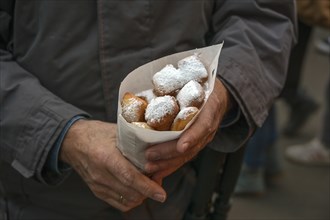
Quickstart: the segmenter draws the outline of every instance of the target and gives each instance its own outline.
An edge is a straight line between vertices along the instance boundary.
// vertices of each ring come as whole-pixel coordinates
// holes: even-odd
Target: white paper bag
[[[118,101],[118,114],[117,118],[118,128],[118,133],[117,146],[124,156],[127,158],[140,169],[144,171],[144,166],[146,162],[144,154],[147,147],[155,144],[177,139],[182,133],[185,130],[192,124],[194,120],[189,123],[183,131],[159,131],[141,128],[129,123],[122,117],[121,113],[122,111],[120,103],[125,92],[137,93],[149,89],[153,88],[152,79],[153,75],[168,64],[171,64],[177,68],[177,62],[182,59],[197,53],[205,66],[209,74],[205,92],[206,96],[204,104],[213,90],[218,64],[219,58],[223,43],[216,45],[187,51],[178,53],[164,57],[148,63],[136,69],[129,74],[127,76],[122,82],[120,87]],[[200,108],[202,109],[204,105]]]

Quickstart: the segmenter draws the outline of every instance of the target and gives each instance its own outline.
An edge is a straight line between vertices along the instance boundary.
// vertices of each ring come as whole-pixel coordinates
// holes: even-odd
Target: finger
[[[152,179],[157,182],[160,181],[164,180],[163,179],[171,174],[176,171],[179,167],[171,167],[171,168],[164,170],[161,171],[156,173],[152,176]]]
[[[158,172],[169,169],[173,167],[176,168],[180,167],[195,157],[199,151],[199,147],[197,146],[190,149],[184,153],[179,157],[177,157],[165,160],[161,160],[153,162],[149,162],[146,164],[147,170],[149,173],[153,173]]]
[[[110,189],[108,186],[105,186],[100,184],[97,184],[93,185],[89,185],[89,186],[96,197],[108,203],[114,207],[121,210],[122,211],[126,211],[141,204],[143,201],[145,197],[140,199],[133,202],[133,201],[127,198],[129,198],[123,191],[123,193],[119,191]]]
[[[107,195],[111,197],[108,193],[113,192],[115,192],[115,194],[119,194],[123,196],[125,200],[129,205],[140,204],[146,197],[139,192],[132,188],[128,187],[124,185],[116,179],[112,179],[111,181],[105,182],[105,184],[99,183],[95,184],[90,188],[94,191],[97,192],[101,191],[104,195]]]
[[[192,152],[186,156],[179,159],[174,159],[170,162],[168,163],[166,162],[162,164],[158,167],[160,169],[152,175],[152,179],[157,181],[161,180],[174,172],[182,166],[187,162],[192,160],[197,154],[197,152]]]
[[[163,181],[163,177],[159,176],[160,177],[155,176],[157,177],[151,176],[151,179],[160,185],[162,185]]]
[[[215,132],[208,136],[204,137],[204,139],[199,142],[194,146],[189,148],[186,152],[182,153],[181,154],[180,156],[166,160],[155,161],[151,161],[146,164],[146,167],[148,172],[153,174],[153,176],[155,172],[161,172],[162,170],[166,170],[171,168],[172,167],[180,167],[184,164],[196,157],[199,152],[206,146],[206,144],[212,140],[214,135],[215,135]]]
[[[106,202],[112,206],[118,209],[123,212],[126,212],[135,207],[136,207],[142,203],[143,202],[131,205],[133,204],[128,204],[125,198],[126,197],[121,197],[121,196],[117,194],[117,195],[112,197],[102,198],[102,200]]]
[[[165,159],[173,158],[179,156],[180,154],[177,150],[176,148],[177,140],[174,141],[166,142],[149,147],[146,151],[145,154],[146,159],[152,161],[160,160]]]
[[[184,132],[180,138],[177,143],[177,151],[180,152],[184,152],[196,145],[202,140],[203,140],[211,134],[215,133],[216,132],[217,124],[213,118],[210,116],[213,114],[202,114],[201,112],[201,114],[191,126],[191,127]]]
[[[81,175],[89,186],[93,192],[97,192],[102,189],[113,190],[116,192],[121,192],[122,196],[123,194],[127,200],[132,203],[136,203],[145,198],[143,195],[134,189],[126,186],[120,182],[118,178],[106,170],[102,168],[102,169],[99,168],[98,170],[89,168],[86,165],[86,169],[81,169]]]
[[[132,164],[125,159],[116,159],[118,160],[114,160],[110,161],[113,163],[111,167],[114,169],[109,172],[113,172],[120,182],[127,187],[130,187],[147,197],[160,202],[164,202],[166,199],[166,193],[164,189],[159,185],[155,182],[150,179],[137,170]]]
[[[166,198],[166,193],[162,187],[158,185],[158,184],[139,172],[128,172],[124,175],[123,176],[122,182],[126,185],[130,187],[132,187],[143,195],[147,197],[160,202],[164,202]]]
[[[228,94],[227,91],[221,82],[218,79],[215,84],[215,87],[213,91],[210,95],[208,99],[196,120],[189,129],[186,130],[178,142],[177,148],[179,152],[184,152],[190,147],[194,145],[204,136],[209,136],[209,134],[214,133],[218,129],[220,121],[227,109]]]

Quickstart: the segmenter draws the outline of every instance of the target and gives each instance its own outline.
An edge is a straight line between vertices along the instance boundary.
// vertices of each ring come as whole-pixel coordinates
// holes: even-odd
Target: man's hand
[[[145,166],[145,170],[152,175],[152,179],[161,184],[163,178],[169,175],[196,156],[213,138],[219,127],[219,125],[224,115],[229,108],[230,100],[230,95],[220,80],[216,80],[214,89],[203,109],[196,120],[189,129],[188,128],[178,140],[167,142],[153,146],[147,149],[145,155],[148,161],[148,162]]]
[[[127,211],[137,206],[142,203],[144,199],[148,197],[157,201],[164,202],[166,197],[166,193],[163,188],[137,170],[130,162],[125,159],[116,147],[116,138],[117,128],[116,124],[107,123],[98,121],[86,120],[79,120],[69,130],[63,142],[60,155],[61,160],[71,165],[84,180],[95,195],[114,207],[122,211]]]

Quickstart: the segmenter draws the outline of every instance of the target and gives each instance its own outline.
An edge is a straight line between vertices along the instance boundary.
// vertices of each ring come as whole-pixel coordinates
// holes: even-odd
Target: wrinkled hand
[[[139,172],[129,161],[125,159],[116,147],[116,136],[117,128],[116,124],[107,123],[98,121],[86,120],[79,120],[71,127],[65,138],[61,148],[60,159],[72,166],[84,180],[95,195],[97,197],[118,209],[122,211],[127,211],[137,206],[142,203],[146,197],[162,202],[166,199],[166,194],[162,187],[152,180]]]
[[[189,129],[187,129],[179,139],[152,146],[146,150],[145,155],[148,161],[145,166],[146,172],[152,174],[152,179],[161,184],[163,178],[169,175],[196,156],[213,138],[219,127],[219,125],[224,115],[229,108],[229,93],[220,80],[216,80],[214,89],[203,109],[196,120]]]

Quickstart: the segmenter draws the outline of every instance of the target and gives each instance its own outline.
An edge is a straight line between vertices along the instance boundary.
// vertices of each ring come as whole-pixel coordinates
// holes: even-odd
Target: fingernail
[[[148,152],[147,155],[147,159],[150,160],[159,160],[160,158],[160,154],[158,152],[150,151],[152,152]]]
[[[163,203],[165,201],[166,197],[166,196],[162,194],[157,193],[153,195],[153,199],[155,200]]]

